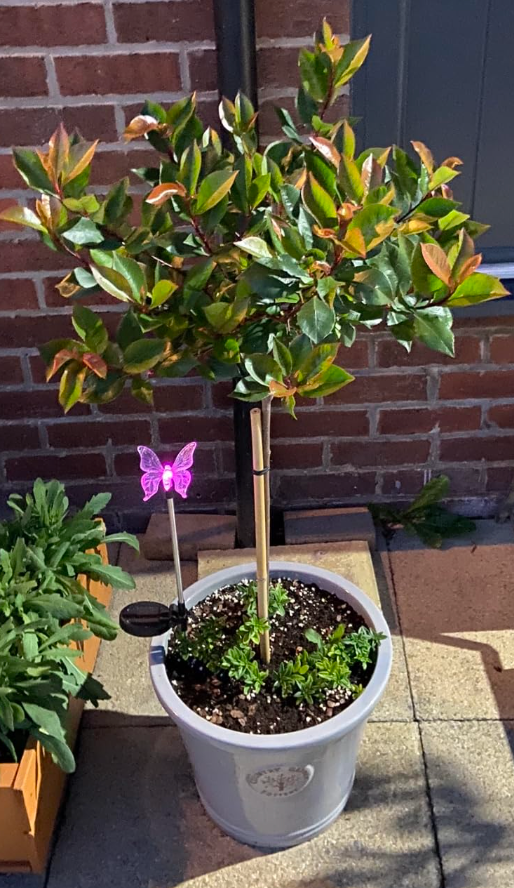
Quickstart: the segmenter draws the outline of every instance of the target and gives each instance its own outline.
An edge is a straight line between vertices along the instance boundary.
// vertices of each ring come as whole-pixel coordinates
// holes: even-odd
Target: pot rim
[[[327,591],[335,591],[334,586],[344,593],[342,597],[360,612],[377,632],[382,632],[386,637],[380,645],[373,675],[361,695],[339,714],[324,722],[297,731],[278,734],[252,734],[240,732],[211,723],[193,711],[176,693],[167,675],[165,662],[170,630],[152,639],[149,656],[150,673],[154,689],[163,707],[177,723],[181,727],[218,745],[258,750],[273,750],[290,749],[324,743],[349,732],[367,719],[385,690],[392,666],[392,642],[389,628],[381,611],[362,590],[350,581],[336,573],[301,562],[270,561],[270,577],[280,576],[328,585]],[[245,578],[254,579],[256,572],[255,562],[223,569],[197,581],[185,590],[186,605],[190,600],[193,606],[216,590]],[[203,594],[207,585],[207,595]]]

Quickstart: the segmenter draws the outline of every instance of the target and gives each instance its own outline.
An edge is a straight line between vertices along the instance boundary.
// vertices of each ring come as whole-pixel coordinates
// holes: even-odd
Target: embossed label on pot
[[[299,766],[279,765],[272,767],[259,769],[248,775],[246,779],[251,788],[260,794],[276,797],[285,797],[294,795],[304,789],[310,782],[314,773],[313,765]]]

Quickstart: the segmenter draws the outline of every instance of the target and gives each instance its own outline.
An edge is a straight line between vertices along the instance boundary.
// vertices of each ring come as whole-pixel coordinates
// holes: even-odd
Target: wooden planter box
[[[18,764],[0,764],[0,872],[23,872],[40,873],[45,869],[49,848],[65,785],[67,775],[53,762],[51,757],[38,742],[31,737]],[[93,671],[99,648],[100,640],[94,636],[79,644],[83,655],[76,660],[77,665],[89,672]],[[69,709],[68,737],[72,749],[75,742],[84,703],[72,697]],[[91,593],[104,605],[108,607],[112,594],[111,587],[82,579]],[[106,546],[101,546],[99,550],[103,560],[107,564]]]

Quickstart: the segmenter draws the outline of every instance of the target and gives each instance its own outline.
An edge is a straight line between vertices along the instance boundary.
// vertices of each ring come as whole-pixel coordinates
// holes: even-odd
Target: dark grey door
[[[449,155],[458,155],[464,162],[463,173],[454,183],[455,195],[478,221],[489,223],[493,227],[479,241],[486,261],[512,263],[514,257],[514,0],[353,0],[352,36],[373,35],[371,52],[365,67],[356,77],[352,97],[353,114],[362,118],[357,128],[365,145],[386,145],[394,142],[408,148],[410,138],[426,142],[439,162]]]

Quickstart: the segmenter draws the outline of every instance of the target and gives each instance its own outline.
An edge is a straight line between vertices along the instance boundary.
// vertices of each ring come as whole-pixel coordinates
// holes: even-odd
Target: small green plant
[[[357,663],[364,669],[373,662],[378,645],[384,636],[365,627],[346,635],[343,623],[325,639],[312,628],[305,631],[306,640],[313,646],[311,650],[302,650],[293,659],[282,661],[277,668],[269,671],[261,668],[256,658],[260,637],[265,629],[279,630],[289,599],[289,594],[280,582],[271,583],[269,606],[270,618],[269,623],[258,618],[256,611],[257,590],[255,582],[240,584],[237,588],[244,609],[241,623],[233,632],[227,632],[223,618],[211,617],[185,631],[176,629],[172,640],[174,650],[184,661],[199,661],[213,673],[225,672],[229,677],[242,684],[243,693],[247,695],[261,693],[269,679],[270,688],[285,698],[293,698],[297,704],[310,704],[326,700],[329,692],[339,688],[347,689],[354,698],[362,692],[362,686],[351,682],[352,669]]]
[[[0,524],[0,743],[11,759],[16,761],[27,735],[35,736],[50,753],[64,771],[74,771],[74,758],[66,739],[66,724],[69,696],[79,697],[95,704],[108,696],[100,683],[75,665],[81,651],[70,648],[71,642],[81,642],[93,634],[108,640],[116,638],[117,626],[105,609],[78,580],[79,575],[119,588],[134,588],[133,578],[118,567],[104,564],[95,550],[102,543],[123,541],[138,549],[137,539],[126,533],[106,535],[104,523],[96,517],[110,499],[109,493],[94,497],[78,512],[72,515],[63,485],[55,481],[45,483],[39,478],[25,497],[12,495],[7,503],[14,512],[13,519]]]
[[[433,479],[426,484],[410,506],[405,509],[397,509],[381,504],[369,504],[369,509],[375,522],[381,526],[387,537],[391,537],[397,528],[402,527],[411,535],[417,535],[423,543],[432,548],[440,548],[444,540],[456,536],[470,533],[476,529],[475,522],[466,517],[455,514],[446,509],[440,502],[449,495],[450,482],[447,476],[442,475]]]

